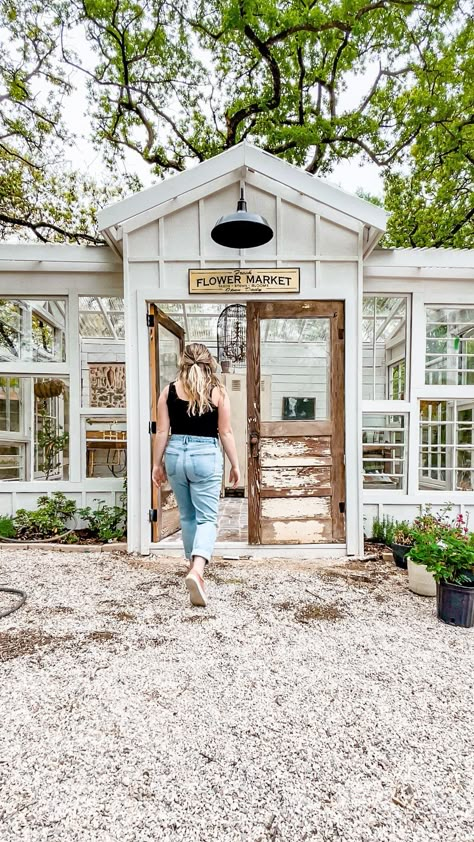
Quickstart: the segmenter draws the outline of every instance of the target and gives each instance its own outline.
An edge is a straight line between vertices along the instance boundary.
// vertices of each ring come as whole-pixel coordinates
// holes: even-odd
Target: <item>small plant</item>
[[[15,538],[17,533],[15,527],[13,517],[4,515],[5,516],[0,516],[0,537],[5,538]]]
[[[394,523],[392,538],[392,543],[404,546],[411,546],[413,543],[413,526],[407,521],[398,521]]]
[[[76,514],[76,504],[74,500],[70,500],[61,492],[55,492],[50,496],[45,495],[38,497],[36,510],[31,511],[24,509],[18,509],[13,521],[17,537],[26,540],[30,538],[34,539],[43,538],[47,539],[58,535],[66,531],[70,520]]]
[[[126,511],[123,506],[107,506],[103,500],[96,499],[93,501],[99,505],[94,509],[88,507],[79,509],[78,513],[81,518],[88,523],[88,526],[93,536],[104,542],[108,542],[120,539],[124,536],[126,527]]]
[[[45,474],[45,479],[49,479],[50,475],[61,466],[61,457],[68,443],[69,435],[67,432],[58,432],[55,420],[48,415],[45,401],[42,406],[38,411],[38,415],[41,420],[41,427],[37,434],[37,444],[38,448],[43,454],[44,461],[38,465],[39,470]],[[64,429],[60,426],[59,430]]]
[[[413,533],[415,541],[418,535],[430,535],[437,539],[442,539],[448,535],[461,538],[465,537],[469,534],[468,525],[468,521],[460,514],[453,520],[450,514],[453,507],[449,502],[442,508],[440,512],[433,514],[431,505],[426,505],[420,515],[413,521]]]
[[[432,573],[437,582],[466,585],[474,585],[474,535],[470,535],[468,539],[451,534],[447,534],[441,539],[436,539],[431,533],[419,534],[413,547],[410,551],[409,557],[414,563],[425,565],[428,571]]]
[[[393,519],[384,515],[381,519],[375,518],[372,525],[372,537],[375,542],[390,546],[393,540],[394,523]]]

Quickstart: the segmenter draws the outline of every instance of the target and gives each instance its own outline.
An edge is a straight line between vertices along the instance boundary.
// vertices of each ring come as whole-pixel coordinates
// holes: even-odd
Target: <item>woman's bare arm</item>
[[[153,467],[152,476],[154,484],[159,485],[166,480],[166,473],[162,461],[164,452],[169,438],[170,422],[168,410],[167,401],[169,385],[160,394],[157,406],[157,431],[154,438],[153,459]]]

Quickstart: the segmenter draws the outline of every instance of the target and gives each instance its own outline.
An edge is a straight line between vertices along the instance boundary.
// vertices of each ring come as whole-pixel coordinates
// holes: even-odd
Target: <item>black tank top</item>
[[[175,384],[170,383],[167,401],[171,430],[171,434],[187,435],[218,438],[218,409],[214,406],[202,415],[188,415],[188,401],[185,399],[180,399],[177,394]]]

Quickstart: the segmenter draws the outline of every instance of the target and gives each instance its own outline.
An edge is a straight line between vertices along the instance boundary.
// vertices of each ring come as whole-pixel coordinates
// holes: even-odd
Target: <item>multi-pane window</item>
[[[383,415],[376,413],[363,413],[363,467],[364,489],[394,489],[398,490],[406,488],[406,444],[407,416],[403,414],[391,415]]]
[[[15,299],[0,299],[0,361],[11,362],[19,360],[39,363],[64,362],[66,358],[66,301],[62,299],[32,300]]]
[[[34,394],[34,479],[68,479],[69,433],[69,394],[67,386],[64,380],[35,379],[33,390]]]
[[[126,404],[126,386],[124,332],[124,302],[122,298],[99,296],[79,296],[80,361],[81,369],[81,401],[83,409],[82,426],[82,475],[86,478],[102,478],[124,477],[126,470],[126,419],[124,415]]]
[[[439,307],[431,305],[426,307],[426,362],[425,383],[432,385],[474,385],[474,308]]]
[[[405,399],[406,395],[407,301],[407,297],[394,297],[364,296],[363,305],[363,400]]]
[[[0,376],[0,480],[45,480],[68,479],[69,471],[69,392],[67,379],[60,378],[20,376]]]
[[[474,487],[474,401],[458,400],[421,400],[420,405],[420,444],[419,485],[420,489],[433,489],[457,491],[472,491]]]
[[[20,408],[22,383],[18,377],[0,377],[0,480],[19,480],[24,478],[25,472],[25,462],[26,444],[23,435],[23,421]]]

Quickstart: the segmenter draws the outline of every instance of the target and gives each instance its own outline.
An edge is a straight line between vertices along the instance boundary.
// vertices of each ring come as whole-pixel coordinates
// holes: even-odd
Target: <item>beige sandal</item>
[[[207,599],[204,587],[204,582],[201,576],[192,569],[185,578],[185,582],[190,598],[191,604],[195,606],[205,607],[207,604]]]

